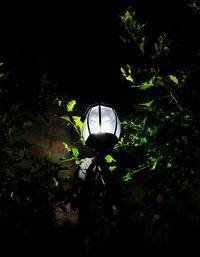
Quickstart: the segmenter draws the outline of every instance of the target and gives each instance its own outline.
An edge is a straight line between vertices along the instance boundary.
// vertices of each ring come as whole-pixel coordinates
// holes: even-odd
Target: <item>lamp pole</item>
[[[107,211],[111,212],[110,198],[108,193],[110,184],[109,171],[108,166],[104,158],[108,150],[112,149],[117,142],[120,136],[121,131],[121,127],[119,119],[116,112],[112,106],[104,103],[97,103],[89,106],[86,112],[84,121],[83,126],[82,134],[86,145],[93,149],[95,152],[95,157],[88,169],[86,171],[85,179],[82,185],[79,202],[79,226],[81,233],[86,240],[87,241],[90,234],[92,234],[90,241],[92,240],[95,241],[96,234],[95,230],[98,222],[99,217],[97,212],[102,212],[102,217]]]

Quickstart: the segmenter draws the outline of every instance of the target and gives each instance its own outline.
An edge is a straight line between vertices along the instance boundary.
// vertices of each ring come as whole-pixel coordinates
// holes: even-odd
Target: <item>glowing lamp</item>
[[[82,134],[86,145],[97,150],[106,149],[113,147],[117,142],[120,136],[121,131],[121,127],[119,119],[116,112],[113,108],[112,106],[105,104],[101,103],[97,103],[99,104],[90,105],[87,110],[85,115],[85,119],[83,125]]]

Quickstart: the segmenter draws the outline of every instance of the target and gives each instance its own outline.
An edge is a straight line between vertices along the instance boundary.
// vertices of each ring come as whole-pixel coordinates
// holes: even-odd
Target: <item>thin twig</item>
[[[172,98],[176,103],[181,111],[183,111],[182,107],[180,105],[177,100],[174,96],[170,90],[170,94]]]
[[[148,165],[144,167],[139,169],[132,172],[132,174],[134,174],[149,167],[151,166],[149,165]]]

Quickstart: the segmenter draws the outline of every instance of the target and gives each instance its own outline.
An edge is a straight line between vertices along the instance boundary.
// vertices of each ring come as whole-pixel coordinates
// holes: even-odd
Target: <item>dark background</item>
[[[117,83],[116,75],[118,72],[118,56],[116,36],[116,23],[115,10],[112,8],[111,3],[99,2],[92,4],[86,1],[73,2],[53,3],[46,5],[33,5],[29,4],[21,6],[12,6],[2,9],[1,25],[1,36],[0,55],[4,62],[8,66],[14,81],[20,84],[21,90],[17,94],[31,95],[37,97],[36,90],[38,84],[41,80],[42,74],[47,74],[52,83],[57,83],[61,92],[66,95],[83,99],[91,99],[91,96],[95,98],[106,98],[108,91],[112,91]],[[96,96],[101,94],[101,97]]]
[[[177,1],[166,1],[163,3],[154,0],[148,1],[95,1],[95,3],[87,1],[78,1],[58,3],[38,4],[9,4],[1,9],[0,57],[8,67],[15,82],[20,84],[20,88],[15,97],[32,93],[32,98],[37,97],[36,89],[41,80],[42,75],[47,74],[52,83],[58,84],[58,89],[63,94],[77,98],[84,101],[97,101],[125,102],[124,98],[128,96],[128,89],[120,87],[120,68],[122,63],[127,61],[126,52],[123,51],[123,47],[119,38],[119,19],[118,15],[124,13],[130,3],[134,3],[135,10],[142,19],[151,23],[151,29],[152,37],[161,31],[168,31],[172,33],[177,26],[183,26],[186,30],[191,20],[190,14],[184,12],[184,4]]]
[[[120,31],[119,18],[118,14],[124,14],[131,2],[140,19],[150,24],[149,31],[153,38],[160,33],[167,32],[174,37],[179,37],[187,42],[187,47],[190,48],[198,44],[196,29],[190,26],[191,22],[195,24],[195,19],[200,20],[192,13],[185,12],[188,1],[148,1],[144,0],[140,1],[132,1],[97,1],[93,2],[85,1],[72,1],[60,3],[55,2],[39,4],[37,3],[18,4],[9,3],[1,8],[0,57],[7,67],[10,73],[10,79],[13,84],[13,99],[18,99],[22,102],[28,105],[37,100],[38,94],[38,87],[45,73],[52,84],[58,84],[56,95],[57,94],[65,95],[84,102],[92,103],[96,101],[103,101],[116,104],[134,100],[134,95],[130,96],[130,88],[121,85],[120,76],[120,67],[135,57],[130,55],[130,51],[125,49],[119,37]],[[20,84],[17,88],[15,84]],[[187,54],[187,50],[183,53]]]

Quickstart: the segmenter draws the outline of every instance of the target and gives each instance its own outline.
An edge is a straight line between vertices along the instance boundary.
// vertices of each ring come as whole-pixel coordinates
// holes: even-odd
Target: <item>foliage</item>
[[[71,110],[72,112],[71,108],[69,112],[68,107],[67,105],[67,109],[68,115],[61,116],[62,119],[66,120],[67,124],[68,127],[68,125],[72,125],[72,126],[74,129],[78,134],[81,140],[82,140],[82,128],[83,124],[81,120],[81,117],[79,116],[71,115]],[[69,104],[72,102],[70,101],[68,104]],[[74,101],[76,100],[71,100]]]
[[[151,25],[148,21],[140,21],[135,10],[131,7],[118,17],[121,25],[121,33],[120,37],[127,57],[121,67],[121,86],[131,87],[134,102],[128,103],[129,113],[124,115],[122,120],[122,135],[119,141],[115,146],[112,153],[105,153],[106,170],[109,170],[110,185],[112,189],[117,182],[126,183],[136,180],[138,176],[142,178],[148,190],[146,201],[141,208],[138,219],[150,219],[156,230],[160,230],[167,223],[173,224],[184,207],[184,197],[192,188],[199,187],[199,167],[198,160],[200,156],[199,143],[199,115],[194,103],[198,103],[200,99],[198,74],[199,68],[199,52],[189,48],[183,40],[175,36],[167,30],[160,34],[156,32],[153,36],[147,32]],[[81,126],[75,123],[70,109],[64,119],[76,129],[80,136]],[[76,160],[78,155],[72,149],[72,159]],[[187,49],[187,55],[183,54]],[[188,55],[192,56],[188,61]]]
[[[157,230],[164,226],[168,222],[173,225],[184,205],[184,196],[192,189],[199,188],[199,174],[200,168],[198,160],[200,156],[199,139],[199,114],[193,104],[200,102],[199,81],[197,75],[199,71],[199,64],[198,49],[195,53],[192,49],[186,49],[193,57],[189,61],[182,51],[185,49],[184,41],[180,43],[178,38],[171,38],[169,34],[165,32],[163,34],[155,35],[155,41],[150,38],[147,32],[144,28],[150,24],[143,23],[137,19],[136,13],[131,6],[126,12],[119,16],[122,29],[121,39],[130,51],[130,56],[132,52],[138,53],[137,58],[127,59],[130,61],[121,67],[122,85],[128,85],[132,90],[132,94],[139,96],[134,103],[129,105],[130,111],[129,116],[125,116],[122,122],[123,134],[120,140],[114,149],[114,154],[119,160],[126,159],[126,163],[119,164],[115,172],[120,172],[122,181],[127,181],[134,180],[139,172],[149,191],[146,204],[144,203],[142,212],[146,214],[139,217],[150,217]],[[176,53],[181,53],[181,59]]]
[[[0,162],[0,218],[1,230],[4,235],[5,244],[8,239],[5,235],[13,235],[16,245],[20,244],[20,240],[26,240],[27,244],[37,245],[39,247],[45,247],[45,243],[48,241],[51,234],[48,235],[48,231],[50,232],[53,227],[53,206],[54,202],[65,199],[66,193],[63,187],[67,179],[59,174],[62,169],[61,163],[54,163],[50,158],[33,158],[31,154],[32,146],[23,140],[22,136],[25,130],[31,123],[27,118],[26,112],[20,103],[16,103],[9,105],[5,102],[1,101],[0,122],[1,131],[0,136],[0,153],[1,157]],[[4,87],[7,76],[1,75],[0,87],[1,99],[4,100],[8,92]],[[32,243],[33,237],[35,238]]]

